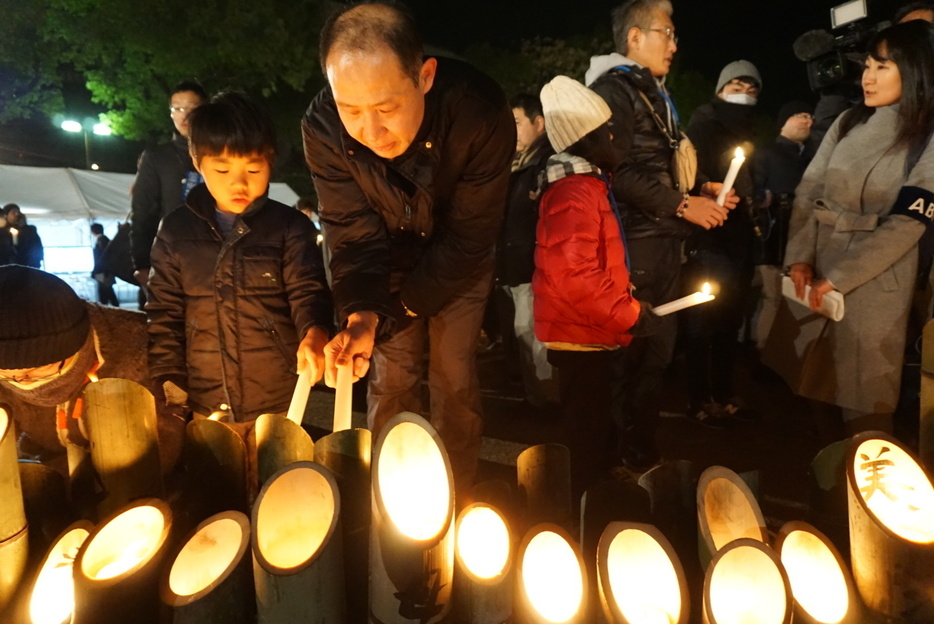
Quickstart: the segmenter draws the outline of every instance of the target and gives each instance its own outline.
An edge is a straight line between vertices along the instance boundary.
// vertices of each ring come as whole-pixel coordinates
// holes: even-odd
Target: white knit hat
[[[762,87],[762,81],[760,73],[754,64],[746,60],[737,60],[726,65],[722,70],[718,79],[715,94],[719,94],[726,84],[736,78],[747,77],[753,78],[758,84],[756,85],[761,91]]]
[[[544,86],[540,94],[546,129],[550,143],[556,152],[561,152],[608,121],[611,116],[610,108],[599,95],[579,82],[566,76],[559,75]]]

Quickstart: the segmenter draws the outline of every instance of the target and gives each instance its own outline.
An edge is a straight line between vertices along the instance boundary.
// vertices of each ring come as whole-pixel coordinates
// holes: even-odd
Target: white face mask
[[[751,106],[757,104],[757,98],[748,94],[742,93],[737,93],[735,94],[724,94],[723,98],[726,102],[743,105],[747,105]]]

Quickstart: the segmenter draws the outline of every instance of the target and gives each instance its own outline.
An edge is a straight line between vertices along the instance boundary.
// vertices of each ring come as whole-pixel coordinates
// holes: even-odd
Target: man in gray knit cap
[[[9,265],[0,267],[0,299],[3,303],[3,322],[0,326],[0,405],[9,412],[15,422],[21,456],[39,459],[56,467],[65,452],[61,442],[65,438],[80,442],[79,433],[70,414],[89,380],[96,378],[124,378],[149,388],[146,318],[143,313],[98,305],[79,298],[67,283],[54,275],[25,266]],[[185,423],[183,419],[159,408],[158,428],[162,468],[167,471],[174,465],[180,453]],[[67,418],[56,418],[59,411]],[[166,403],[157,399],[157,407]]]

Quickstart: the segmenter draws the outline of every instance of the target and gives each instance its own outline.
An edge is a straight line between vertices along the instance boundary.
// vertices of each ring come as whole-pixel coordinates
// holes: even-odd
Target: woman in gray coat
[[[799,314],[795,346],[802,365],[796,379],[796,392],[802,396],[839,407],[848,430],[889,429],[898,396],[908,316],[915,285],[918,262],[918,242],[934,216],[934,147],[929,143],[934,123],[934,40],[930,23],[915,21],[885,29],[870,42],[862,80],[864,102],[844,114],[831,127],[797,190],[786,257],[798,297],[804,297],[805,286],[810,285],[809,309],[818,310],[825,295],[835,289],[845,296],[845,317],[837,323],[815,313]]]

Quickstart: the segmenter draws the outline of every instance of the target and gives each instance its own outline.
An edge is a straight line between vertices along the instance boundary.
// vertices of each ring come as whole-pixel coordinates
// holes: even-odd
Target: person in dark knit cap
[[[67,429],[60,429],[55,416],[58,409],[69,415],[74,409],[74,403],[92,378],[124,378],[150,388],[147,360],[146,318],[143,313],[98,305],[79,298],[67,283],[54,275],[24,265],[0,266],[0,299],[3,303],[3,321],[0,325],[0,405],[10,413],[17,431],[20,455],[56,465],[65,453],[64,440],[83,443],[73,418],[66,420]],[[160,454],[163,470],[167,472],[177,462],[184,433],[184,421],[166,409],[157,408]],[[156,406],[163,406],[166,402],[157,395]]]

